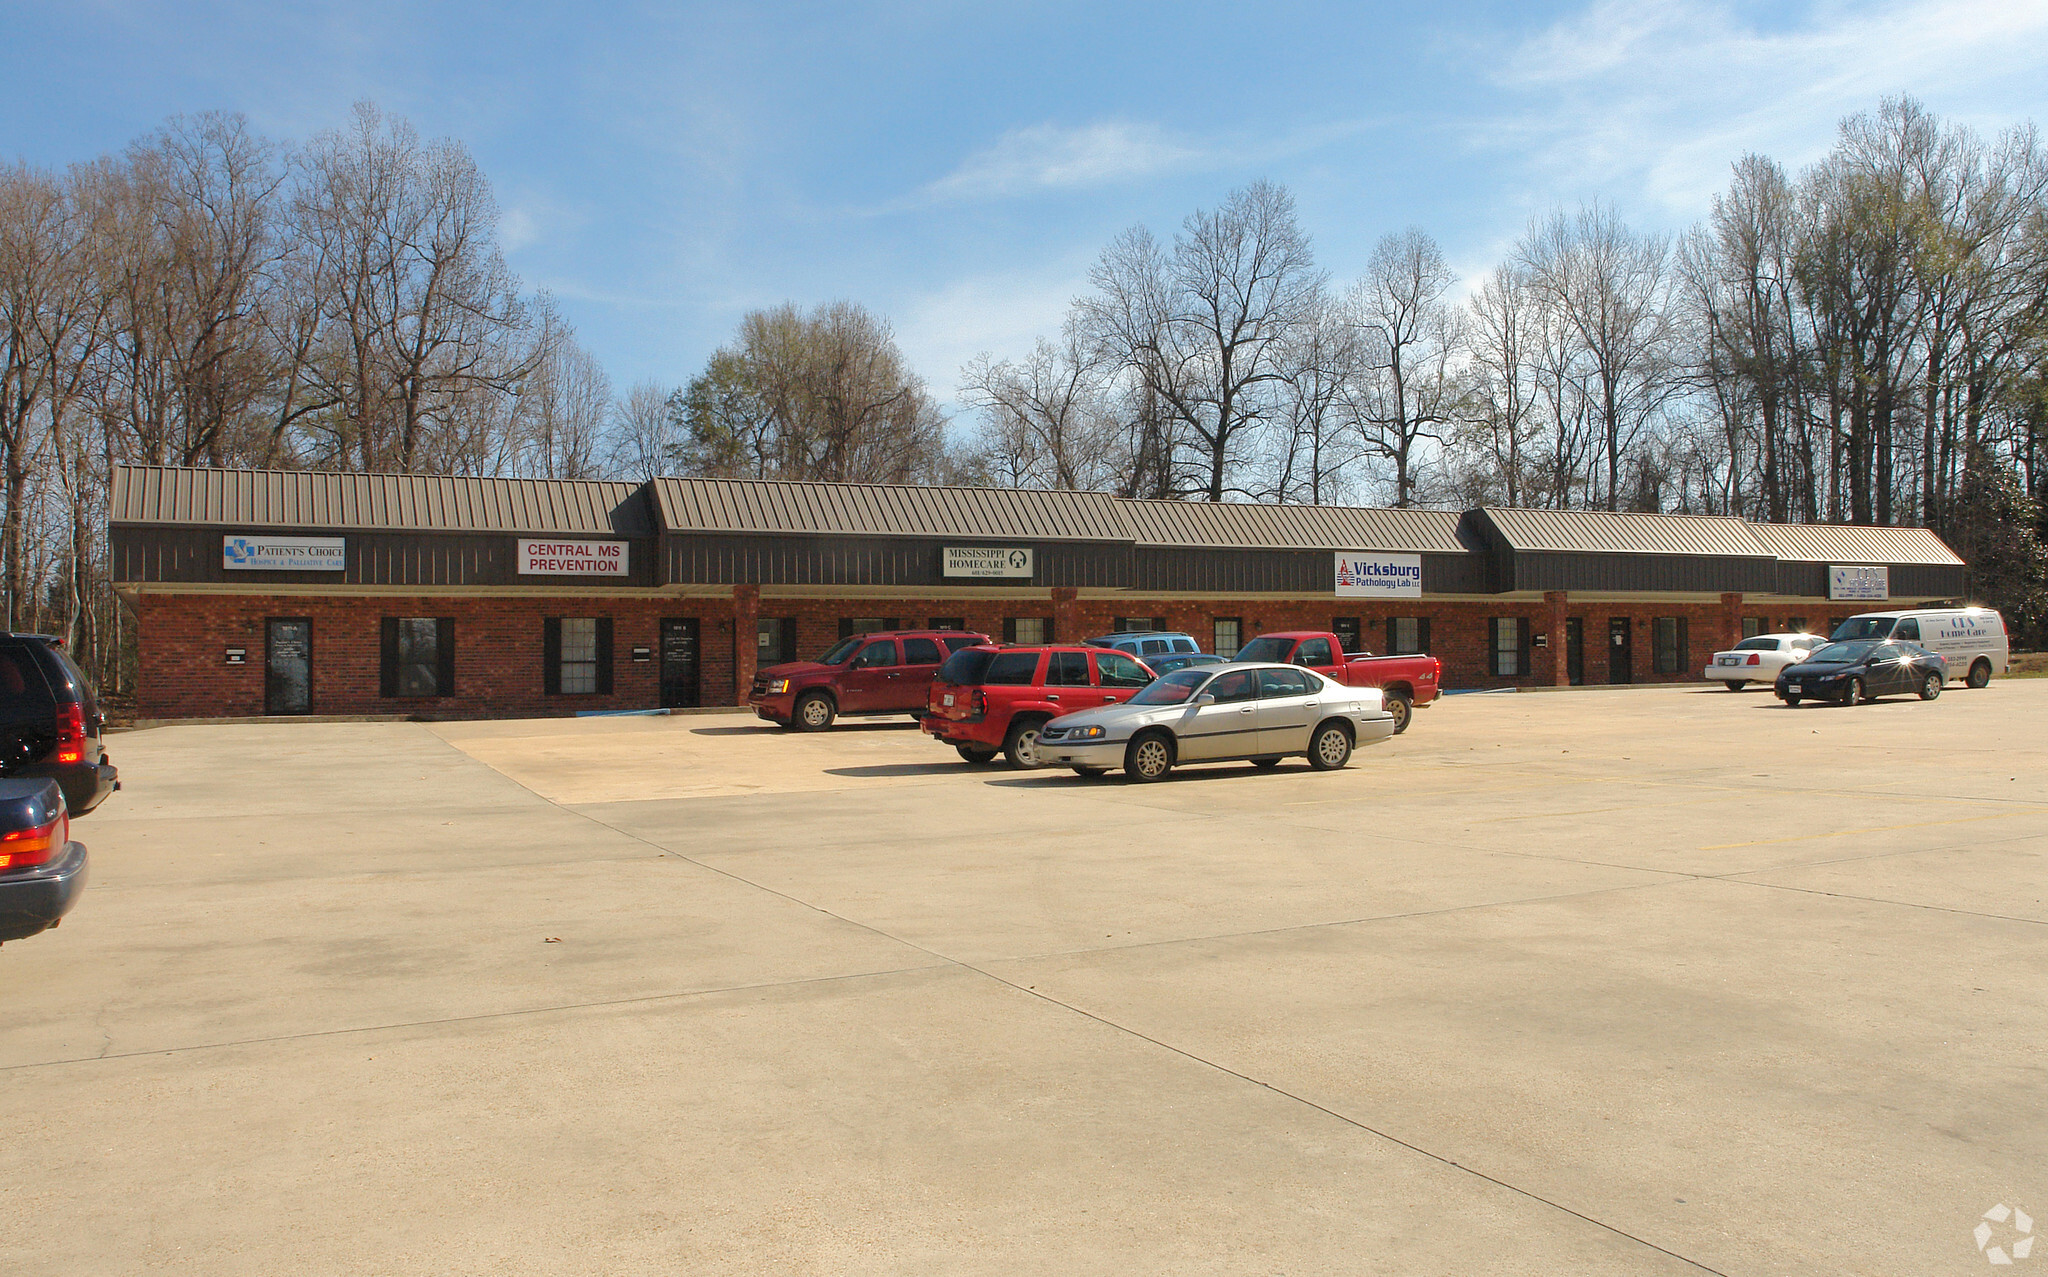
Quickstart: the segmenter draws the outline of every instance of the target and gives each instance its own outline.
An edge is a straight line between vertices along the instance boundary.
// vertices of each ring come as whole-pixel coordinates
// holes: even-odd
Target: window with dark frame
[[[1163,618],[1131,617],[1113,617],[1112,633],[1141,633],[1162,630],[1165,626]]]
[[[762,617],[757,619],[757,661],[764,665],[797,661],[797,618],[780,618]]]
[[[1430,617],[1389,617],[1387,621],[1387,640],[1386,655],[1425,654],[1430,648]]]
[[[1745,639],[1760,636],[1768,631],[1768,617],[1744,617],[1742,620],[1741,637]]]
[[[1787,632],[1796,633],[1806,633],[1806,617],[1789,617],[1786,622]]]
[[[1052,642],[1054,629],[1052,617],[1016,617],[1006,619],[1004,642],[1025,645],[1037,645]]]
[[[454,623],[453,618],[386,617],[381,620],[380,665],[380,696],[397,699],[422,699],[454,695],[453,661]]]
[[[1525,619],[1518,617],[1495,617],[1491,622],[1492,673],[1498,677],[1520,677],[1526,672],[1523,665]]]
[[[1653,664],[1655,672],[1667,674],[1682,672],[1685,668],[1687,640],[1686,619],[1681,617],[1657,617],[1652,620]]]
[[[613,639],[612,617],[547,617],[543,619],[543,668],[544,692],[548,695],[610,695],[613,691],[612,655]]]
[[[1213,654],[1227,658],[1235,657],[1241,646],[1242,624],[1241,618],[1219,618],[1213,620]]]
[[[560,622],[560,690],[562,694],[594,694],[597,689],[597,618],[562,618]]]

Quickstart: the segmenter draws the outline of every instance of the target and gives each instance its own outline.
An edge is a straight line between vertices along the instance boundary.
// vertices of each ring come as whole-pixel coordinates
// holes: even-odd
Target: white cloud
[[[1762,151],[1796,167],[1826,151],[1840,117],[1873,108],[1886,94],[1912,94],[1952,118],[2003,123],[2038,110],[2043,47],[2048,47],[2048,0],[1899,0],[1878,4],[1825,3],[1767,29],[1735,6],[1690,0],[1647,4],[1600,0],[1509,51],[1497,80],[1514,101],[1508,117],[1488,123],[1474,141],[1524,152],[1560,198],[1629,184],[1672,213],[1695,215],[1725,182],[1729,165],[1745,151]]]
[[[986,199],[1049,189],[1079,188],[1146,179],[1161,174],[1199,168],[1214,161],[1214,153],[1199,144],[1172,138],[1154,124],[1106,122],[1071,128],[1043,125],[1011,130],[986,149],[967,158],[956,170],[926,187],[926,196],[941,201]]]
[[[503,212],[498,221],[498,237],[501,247],[508,253],[514,253],[537,242],[540,237],[539,223],[532,213],[521,207],[514,207]]]
[[[1077,262],[1053,263],[1045,272],[986,274],[955,279],[935,291],[911,298],[899,308],[893,330],[910,366],[921,374],[937,397],[948,400],[955,391],[962,366],[981,352],[1012,358],[1026,354],[1038,337],[1057,339],[1071,301],[1086,290],[1086,265]]]

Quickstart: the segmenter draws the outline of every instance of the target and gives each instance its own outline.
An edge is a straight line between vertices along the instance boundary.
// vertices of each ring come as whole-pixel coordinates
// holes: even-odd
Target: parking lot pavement
[[[1192,767],[1156,787],[966,767],[904,722],[790,735],[735,715],[464,724],[273,724],[152,729],[114,739],[126,789],[76,829],[92,848],[95,881],[63,929],[2,949],[0,1180],[8,1185],[7,1273],[1219,1272],[1949,1273],[1986,1265],[1971,1229],[1994,1203],[2048,1212],[2043,1036],[2048,1026],[2048,682],[2012,681],[1936,700],[1785,711],[1765,694],[1677,689],[1451,698],[1341,773]]]

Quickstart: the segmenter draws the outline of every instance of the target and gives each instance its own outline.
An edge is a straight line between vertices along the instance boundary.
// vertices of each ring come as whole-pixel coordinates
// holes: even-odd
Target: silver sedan
[[[1160,677],[1127,703],[1054,718],[1041,729],[1038,748],[1046,764],[1066,766],[1085,777],[1121,767],[1133,781],[1160,781],[1179,763],[1244,760],[1269,768],[1288,755],[1303,755],[1320,771],[1344,767],[1355,746],[1378,743],[1394,735],[1395,726],[1378,689],[1346,687],[1295,665],[1237,663],[1183,669]]]

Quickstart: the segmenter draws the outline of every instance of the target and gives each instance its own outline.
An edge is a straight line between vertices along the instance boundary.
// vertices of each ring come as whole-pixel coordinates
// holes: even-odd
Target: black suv
[[[0,634],[0,776],[15,778],[47,778],[57,782],[71,816],[81,816],[98,806],[118,786],[116,769],[108,763],[101,741],[104,721],[91,685],[63,651],[60,640],[39,634]]]

